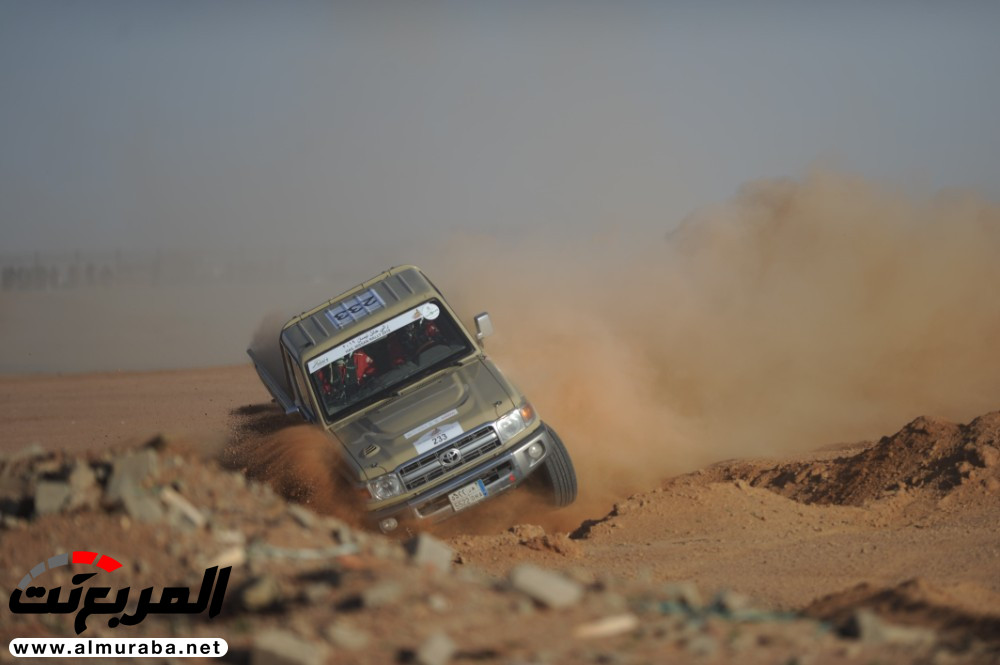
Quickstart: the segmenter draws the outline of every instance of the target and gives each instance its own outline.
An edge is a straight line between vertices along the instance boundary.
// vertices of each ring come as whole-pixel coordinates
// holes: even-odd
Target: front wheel
[[[548,491],[551,503],[558,508],[570,505],[575,499],[577,495],[577,479],[571,459],[561,440],[554,430],[548,429],[552,445],[542,467],[538,472]]]

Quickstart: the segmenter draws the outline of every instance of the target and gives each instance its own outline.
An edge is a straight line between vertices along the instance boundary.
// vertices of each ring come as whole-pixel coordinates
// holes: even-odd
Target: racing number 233
[[[363,312],[367,312],[370,308],[378,308],[381,304],[375,295],[370,295],[365,299],[349,306],[344,306],[344,311],[340,311],[333,315],[338,322],[342,322],[347,319],[354,318],[354,316]]]

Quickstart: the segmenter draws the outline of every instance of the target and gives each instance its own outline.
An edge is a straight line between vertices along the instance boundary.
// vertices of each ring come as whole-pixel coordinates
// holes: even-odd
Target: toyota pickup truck
[[[279,330],[276,353],[265,354],[255,347],[247,350],[264,385],[284,411],[323,427],[340,450],[340,472],[364,498],[368,519],[386,534],[406,525],[436,522],[483,503],[524,483],[530,476],[554,507],[568,506],[577,496],[577,481],[571,458],[556,432],[542,420],[531,403],[484,353],[484,340],[494,329],[487,312],[474,317],[475,335],[471,334],[432,282],[414,265],[391,269],[290,320]]]

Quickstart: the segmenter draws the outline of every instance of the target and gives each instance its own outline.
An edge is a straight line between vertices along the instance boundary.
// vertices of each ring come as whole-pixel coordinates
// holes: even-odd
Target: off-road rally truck
[[[366,499],[367,517],[385,533],[406,525],[437,522],[518,486],[532,475],[532,484],[543,489],[553,507],[569,505],[576,497],[577,482],[570,456],[556,432],[541,420],[532,405],[484,353],[483,340],[494,330],[488,313],[475,316],[476,335],[471,335],[439,291],[417,267],[396,267],[290,320],[279,331],[277,353],[265,354],[254,348],[247,349],[261,380],[287,415],[299,413],[305,420],[322,426],[341,447],[341,472]]]

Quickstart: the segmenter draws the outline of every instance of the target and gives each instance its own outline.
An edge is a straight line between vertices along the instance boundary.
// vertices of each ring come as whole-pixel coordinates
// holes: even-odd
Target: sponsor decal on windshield
[[[437,305],[429,302],[422,304],[352,338],[346,342],[309,361],[307,365],[308,371],[312,374],[339,359],[406,326],[411,323],[426,318],[435,318],[439,315],[440,311]]]

